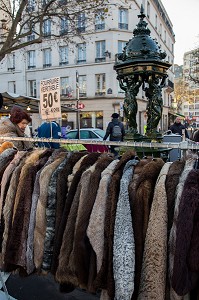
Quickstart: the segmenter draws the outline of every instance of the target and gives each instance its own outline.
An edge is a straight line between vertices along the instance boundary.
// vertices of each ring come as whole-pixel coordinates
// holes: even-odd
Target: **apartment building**
[[[147,23],[151,33],[151,37],[156,39],[162,50],[167,53],[166,61],[170,62],[172,66],[168,71],[168,77],[166,85],[163,89],[163,101],[164,105],[160,129],[167,130],[168,126],[168,112],[170,105],[173,91],[174,71],[173,63],[174,59],[174,48],[175,38],[172,27],[172,24],[166,11],[160,0],[133,0],[125,1],[119,0],[115,1],[110,1],[109,12],[102,19],[100,10],[98,15],[95,15],[95,20],[92,31],[87,32],[86,27],[86,14],[80,13],[77,23],[78,29],[82,33],[84,40],[74,37],[75,43],[67,44],[61,36],[67,33],[67,20],[62,20],[59,27],[60,33],[60,38],[52,38],[51,33],[55,30],[53,23],[49,20],[44,21],[45,38],[41,44],[34,44],[23,49],[18,50],[6,56],[0,66],[0,92],[10,92],[40,98],[40,80],[56,77],[60,77],[61,87],[61,103],[69,108],[77,108],[77,103],[76,82],[78,73],[79,91],[80,123],[81,127],[96,127],[105,129],[112,113],[117,111],[123,119],[122,105],[124,97],[124,93],[120,88],[116,77],[116,73],[113,68],[115,61],[115,53],[121,53],[125,45],[133,36],[133,31],[138,23],[141,4],[143,5]],[[147,98],[141,89],[138,95],[138,108],[137,121],[139,133],[143,133],[146,111]],[[62,115],[62,125],[69,123],[74,129],[76,126],[76,112],[69,112]],[[34,39],[34,32],[27,38]],[[36,121],[41,122],[39,115]]]
[[[195,81],[190,80],[190,75],[194,77],[194,76],[198,74],[199,72],[197,68],[198,65],[196,60],[198,60],[199,59],[194,56],[194,54],[196,50],[195,48],[194,50],[184,53],[183,62],[183,72],[184,92],[184,96],[182,108],[182,112],[187,122],[194,127],[199,127],[199,84],[194,82]]]

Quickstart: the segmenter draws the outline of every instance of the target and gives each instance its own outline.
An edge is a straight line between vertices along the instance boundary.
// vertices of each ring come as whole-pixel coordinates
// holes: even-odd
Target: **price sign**
[[[59,118],[61,118],[61,114],[60,95],[60,80],[59,76],[54,78],[42,80],[40,82],[40,110],[41,118],[45,120],[49,119],[52,120]]]

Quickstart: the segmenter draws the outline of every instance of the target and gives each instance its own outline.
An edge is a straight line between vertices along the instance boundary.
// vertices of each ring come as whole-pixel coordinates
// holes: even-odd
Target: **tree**
[[[61,37],[67,41],[68,43],[74,41],[74,36],[83,38],[83,32],[87,32],[92,30],[94,23],[95,15],[99,19],[103,19],[108,9],[107,7],[110,0],[1,0],[0,3],[0,47],[0,62],[5,56],[5,55],[14,51],[25,47],[32,44],[41,43],[43,39],[48,37],[49,33],[48,29],[53,23],[54,30],[50,32],[50,37],[55,39]]]
[[[181,79],[177,80],[179,81],[175,81],[174,98],[174,100],[176,112],[178,112],[180,113],[182,109],[182,104],[187,101],[188,101],[187,95],[187,91],[185,87],[184,81]]]
[[[195,49],[192,53],[192,56],[190,62],[190,70],[189,75],[190,81],[191,81],[198,85],[199,87],[199,48]]]

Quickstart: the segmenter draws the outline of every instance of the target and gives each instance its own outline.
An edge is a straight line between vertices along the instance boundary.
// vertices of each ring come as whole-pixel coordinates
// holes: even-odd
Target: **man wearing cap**
[[[109,121],[108,127],[107,127],[105,136],[104,136],[103,140],[106,140],[110,134],[110,141],[123,141],[124,135],[125,137],[125,132],[123,123],[118,120],[119,116],[119,114],[117,113],[113,113],[111,117],[112,117],[112,121],[110,123]],[[115,149],[116,146],[110,146],[111,148],[111,152],[115,155],[113,156],[117,157],[118,153]]]

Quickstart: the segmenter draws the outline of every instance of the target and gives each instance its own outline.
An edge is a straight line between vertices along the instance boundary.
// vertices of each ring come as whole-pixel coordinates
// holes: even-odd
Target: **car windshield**
[[[93,131],[101,137],[104,138],[105,134],[105,131],[104,131],[100,129],[97,129]]]

